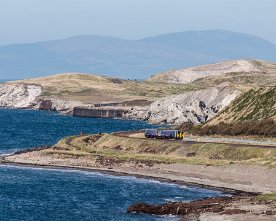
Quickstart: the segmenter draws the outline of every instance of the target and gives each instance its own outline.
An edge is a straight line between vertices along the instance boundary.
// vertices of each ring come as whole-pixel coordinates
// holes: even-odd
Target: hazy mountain
[[[134,41],[102,36],[78,36],[60,40],[34,43],[32,44],[17,44],[0,47],[0,74],[1,78],[23,78],[33,76],[38,76],[64,72],[81,72],[101,74],[126,78],[141,79],[149,77],[151,74],[175,68],[175,69],[207,64],[224,60],[245,58],[248,59],[259,59],[276,61],[276,45],[262,39],[250,35],[227,31],[213,30],[199,32],[195,31],[167,34]]]
[[[153,43],[183,50],[186,50],[201,54],[209,55],[217,57],[225,57],[229,59],[253,59],[268,60],[272,60],[276,61],[275,53],[276,45],[263,39],[250,35],[242,33],[220,30],[210,30],[208,31],[191,31],[176,33],[161,35],[150,38],[143,39],[143,41]]]

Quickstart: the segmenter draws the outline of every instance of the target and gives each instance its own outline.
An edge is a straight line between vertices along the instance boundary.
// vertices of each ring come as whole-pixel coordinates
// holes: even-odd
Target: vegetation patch
[[[139,99],[152,100],[174,94],[178,94],[197,89],[189,85],[179,84],[162,83],[143,81],[125,80],[94,75],[75,73],[68,73],[66,74],[60,74],[47,77],[37,78],[21,81],[16,81],[19,83],[38,84],[43,87],[43,92],[42,96],[48,99],[55,98],[66,100],[74,100],[84,102],[86,103],[95,102],[122,101]]]
[[[271,193],[267,194],[263,194],[256,197],[257,200],[262,201],[266,201],[264,202],[271,201],[276,202],[276,193]]]
[[[144,139],[132,137],[123,137],[111,134],[107,134],[103,135],[93,135],[65,138],[56,145],[54,150],[48,151],[47,154],[63,154],[72,152],[72,155],[80,155],[81,152],[85,153],[94,157],[101,157],[107,159],[142,161],[147,161],[157,163],[184,163],[210,165],[225,165],[235,163],[267,165],[268,166],[275,166],[276,149],[251,147],[237,146],[233,146],[229,144],[199,143],[185,143],[178,141],[168,141],[153,139]]]
[[[216,125],[220,123],[219,129],[228,128],[226,129],[229,133],[229,128],[232,128],[231,131],[235,134],[236,129],[238,134],[252,134],[271,135],[275,135],[275,126],[270,119],[276,120],[276,86],[273,87],[262,87],[249,90],[234,101],[224,110],[217,116],[206,123],[204,127],[209,126]],[[273,132],[263,131],[264,128],[266,123],[270,125]],[[260,127],[258,132],[255,127]],[[250,131],[249,127],[253,127],[252,131]],[[212,131],[217,128],[211,127]],[[225,134],[225,132],[221,132],[221,134]],[[239,133],[238,130],[243,130]]]
[[[188,132],[193,134],[202,135],[200,136],[207,135],[229,135],[233,136],[242,135],[255,135],[259,136],[276,137],[276,124],[275,120],[271,119],[262,119],[264,120],[248,121],[243,121],[239,122],[227,123],[221,122],[215,125],[195,126],[190,123],[184,123],[178,128],[180,129]]]

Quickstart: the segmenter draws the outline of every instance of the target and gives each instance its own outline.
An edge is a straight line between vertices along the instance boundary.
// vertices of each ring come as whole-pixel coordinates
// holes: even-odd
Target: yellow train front
[[[146,129],[144,134],[146,138],[150,138],[165,139],[175,139],[179,140],[184,139],[184,131],[178,130],[162,130],[152,129],[148,129],[147,131]]]

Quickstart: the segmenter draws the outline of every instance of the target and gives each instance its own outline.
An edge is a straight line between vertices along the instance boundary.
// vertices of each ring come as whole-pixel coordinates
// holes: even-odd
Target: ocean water
[[[185,187],[172,184],[131,177],[120,177],[90,172],[38,169],[0,166],[0,220],[27,221],[64,221],[93,220],[97,221],[102,220],[116,220],[120,221],[129,220],[179,220],[179,217],[171,217],[153,216],[137,214],[128,214],[127,211],[128,206],[136,202],[159,203],[164,203],[170,201],[189,200],[220,195],[220,193],[203,189]]]
[[[17,167],[0,165],[0,221],[64,221],[93,220],[97,221],[106,220],[126,221],[131,220],[180,220],[179,217],[167,216],[155,216],[136,214],[127,214],[127,208],[133,203],[139,202],[154,203],[163,203],[171,201],[178,201],[182,200],[186,201],[208,197],[222,195],[221,192],[214,191],[198,188],[187,187],[168,183],[163,183],[156,181],[137,178],[129,176],[116,176],[92,172],[52,169],[44,169],[25,167]],[[151,125],[138,121],[133,121],[109,119],[94,119],[76,118],[68,116],[63,116],[50,112],[19,110],[6,110],[0,110],[0,133],[1,137],[0,148],[2,154],[12,153],[17,150],[48,144],[52,144],[61,138],[65,136],[77,134],[81,132],[87,133],[108,132],[126,130],[135,130],[144,128],[157,127],[157,125]]]
[[[15,81],[17,79],[0,79],[0,83],[4,83],[10,81]]]
[[[0,133],[1,137],[0,148],[0,154],[8,154],[23,149],[41,146],[42,145],[50,145],[55,143],[59,140],[66,136],[77,135],[81,133],[89,133],[110,132],[132,130],[136,130],[148,128],[155,128],[159,126],[140,121],[113,119],[85,118],[80,118],[61,115],[57,113],[45,111],[21,110],[0,109]]]

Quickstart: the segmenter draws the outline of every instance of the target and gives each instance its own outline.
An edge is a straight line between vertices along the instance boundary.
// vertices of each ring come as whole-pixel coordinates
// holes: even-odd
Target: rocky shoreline
[[[246,199],[246,197],[238,196],[233,197],[222,197],[210,198],[199,200],[188,202],[173,202],[160,205],[151,205],[143,203],[139,203],[132,205],[128,208],[128,213],[139,213],[159,215],[179,215],[184,216],[192,214],[213,213],[217,213],[230,215],[235,214],[243,214],[247,212],[245,210],[237,209],[230,209],[230,204],[236,201],[240,201]]]
[[[137,203],[130,205],[127,211],[129,213],[142,213],[152,215],[176,215],[192,221],[198,220],[201,221],[210,220],[215,221],[226,220],[245,221],[265,220],[274,221],[276,216],[276,203],[271,201],[271,202],[257,200],[258,193],[240,191],[233,189],[216,187],[193,183],[189,183],[177,180],[173,180],[166,178],[160,178],[147,175],[132,173],[125,171],[117,171],[110,168],[91,168],[75,166],[67,166],[45,165],[7,162],[3,157],[0,161],[0,165],[40,168],[70,170],[77,170],[93,172],[99,172],[105,174],[120,176],[134,176],[138,178],[149,179],[153,179],[162,182],[174,183],[179,185],[190,186],[212,189],[213,190],[223,191],[224,193],[231,194],[231,196],[221,197],[209,198],[188,202],[169,202],[165,204],[150,205],[145,203]],[[28,150],[18,154],[26,153],[32,150]],[[44,149],[47,147],[43,147],[40,149]]]
[[[47,155],[44,154],[48,151],[55,150],[55,147],[42,147],[33,149],[21,151],[6,157],[2,157],[1,164],[9,166],[37,167],[41,168],[56,169],[92,171],[121,176],[133,176],[146,179],[154,179],[163,182],[169,182],[187,186],[194,186],[221,191],[233,195],[229,197],[222,197],[189,202],[173,202],[162,205],[150,205],[143,203],[139,203],[129,206],[128,212],[133,213],[142,213],[160,215],[178,215],[183,216],[192,220],[241,220],[239,221],[260,219],[269,220],[274,220],[276,213],[276,206],[275,202],[261,202],[255,198],[261,193],[248,187],[248,180],[240,180],[241,184],[234,178],[230,171],[235,170],[235,175],[241,174],[240,179],[244,179],[242,167],[231,165],[221,168],[206,167],[202,171],[203,165],[191,165],[163,164],[143,161],[141,160],[134,161],[105,159],[101,157],[92,158],[84,155],[75,155],[71,156],[64,153]],[[254,173],[259,180],[266,179],[262,174],[266,173],[262,167],[252,167],[249,166],[245,168],[251,176]],[[221,181],[216,178],[220,173],[229,175],[225,177],[220,177]],[[191,174],[186,172],[199,171],[201,167],[202,172],[195,174]],[[203,176],[207,172],[213,176],[208,178]],[[221,180],[226,183],[222,186]]]
[[[65,99],[56,95],[48,95],[44,88],[38,84],[11,82],[0,84],[0,107],[7,108],[12,108],[57,111],[62,114],[66,114],[81,117],[95,117],[112,118],[135,119],[144,120],[153,123],[157,123],[180,124],[184,122],[191,122],[197,124],[201,124],[216,116],[218,112],[222,110],[226,107],[236,98],[242,93],[232,85],[225,83],[221,84],[216,87],[212,87],[205,89],[194,91],[187,91],[178,95],[141,99],[136,98],[118,101],[101,102],[91,99],[88,103],[80,101],[81,97],[79,99],[68,97]],[[109,95],[110,99],[112,99],[112,95]]]
[[[260,194],[259,192],[252,192],[239,190],[232,188],[207,185],[200,183],[191,182],[180,180],[171,179],[164,176],[163,177],[159,177],[147,174],[133,172],[129,171],[117,170],[111,167],[102,168],[98,167],[91,168],[79,166],[59,165],[53,165],[49,164],[49,165],[33,163],[27,163],[13,162],[5,160],[6,157],[0,156],[0,165],[7,166],[21,167],[25,167],[45,169],[51,169],[70,170],[74,170],[92,172],[96,172],[109,175],[118,176],[130,176],[143,179],[151,180],[155,180],[164,183],[169,183],[178,185],[183,186],[193,187],[206,189],[210,190],[223,192],[224,194],[234,196],[256,196]],[[22,151],[17,152],[18,154],[22,153],[26,153],[31,150],[27,150],[20,152]],[[45,150],[48,147],[42,147],[37,149]],[[13,156],[13,154],[8,156]]]
[[[160,205],[151,205],[144,203],[138,203],[131,205],[128,209],[128,213],[139,213],[155,215],[175,215],[182,216],[187,218],[190,217],[190,220],[204,220],[206,219],[202,218],[207,215],[208,219],[207,220],[255,220],[275,220],[276,215],[276,211],[272,209],[275,205],[274,203],[270,203],[258,201],[255,197],[243,195],[238,196],[224,197],[209,198],[188,202],[172,202]],[[213,214],[217,214],[221,217],[218,219]],[[248,213],[248,208],[251,208],[250,215]],[[265,211],[264,208],[268,208]]]

